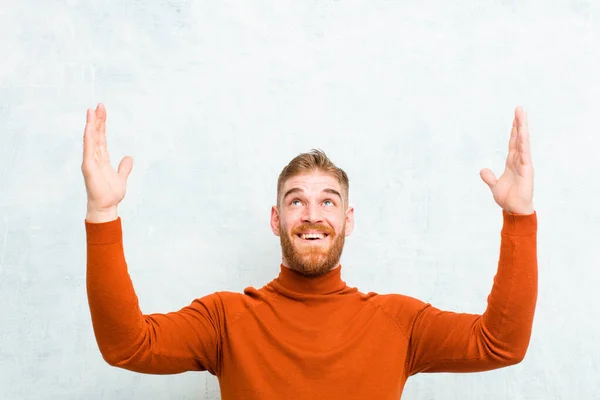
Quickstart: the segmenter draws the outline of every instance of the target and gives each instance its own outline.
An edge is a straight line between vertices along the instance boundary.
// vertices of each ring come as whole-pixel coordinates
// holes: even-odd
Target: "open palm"
[[[132,157],[124,157],[119,164],[118,172],[111,166],[106,144],[106,108],[100,103],[95,110],[88,108],[84,136],[84,147],[82,167],[88,199],[88,208],[97,211],[107,210],[118,205],[125,195],[127,178],[132,169],[133,161]]]
[[[492,171],[486,168],[481,170],[480,175],[484,182],[490,187],[494,199],[499,206],[506,211],[516,214],[530,214],[534,213],[533,201],[533,167],[530,152],[530,146],[527,116],[521,107],[516,107],[509,142],[509,151],[505,166],[505,170],[498,180]]]

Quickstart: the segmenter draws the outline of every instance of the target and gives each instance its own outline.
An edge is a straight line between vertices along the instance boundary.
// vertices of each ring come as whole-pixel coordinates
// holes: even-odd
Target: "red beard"
[[[279,226],[281,246],[283,255],[287,263],[289,268],[307,276],[319,276],[328,272],[332,269],[338,266],[345,240],[345,224],[341,233],[336,235],[332,230],[327,227],[321,226],[310,226],[305,225],[298,228],[290,235],[283,230],[280,222]],[[320,240],[329,241],[329,244],[325,243],[319,244],[300,244],[301,239],[296,234],[307,230],[314,229],[325,232],[329,236]]]

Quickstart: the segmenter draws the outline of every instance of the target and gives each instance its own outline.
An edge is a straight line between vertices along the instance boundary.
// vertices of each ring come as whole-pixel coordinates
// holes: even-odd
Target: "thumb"
[[[125,156],[121,161],[118,167],[118,175],[122,178],[126,180],[127,180],[128,177],[132,169],[133,165],[133,160],[130,156]]]
[[[486,168],[480,171],[480,176],[482,179],[488,186],[491,190],[498,180],[492,171]]]

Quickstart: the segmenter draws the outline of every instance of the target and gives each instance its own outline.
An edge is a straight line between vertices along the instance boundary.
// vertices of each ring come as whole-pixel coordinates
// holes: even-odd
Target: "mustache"
[[[333,230],[329,227],[322,225],[302,224],[304,225],[301,225],[297,228],[292,231],[292,234],[298,234],[307,231],[311,230],[330,235],[334,235],[334,230]]]

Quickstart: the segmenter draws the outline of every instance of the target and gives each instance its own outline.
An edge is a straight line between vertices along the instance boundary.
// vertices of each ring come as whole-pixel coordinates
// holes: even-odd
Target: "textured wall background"
[[[85,288],[85,233],[86,195],[81,168],[85,110],[103,101],[108,109],[108,146],[115,168],[125,154],[135,159],[126,197],[120,205],[127,261],[143,312],[168,312],[189,304],[194,298],[219,290],[242,291],[245,286],[261,286],[277,275],[280,259],[279,238],[271,233],[268,222],[279,172],[292,157],[316,147],[322,149],[350,175],[350,200],[356,209],[357,229],[348,239],[342,259],[344,281],[364,292],[406,293],[452,311],[483,312],[498,261],[502,215],[478,171],[488,166],[499,176],[503,171],[514,107],[522,104],[529,115],[535,179],[534,205],[538,214],[539,297],[532,340],[526,359],[518,366],[479,374],[423,374],[409,379],[403,399],[600,399],[600,328],[598,308],[600,215],[598,197],[600,3],[589,0],[355,2],[103,0],[21,1],[0,0],[0,399],[219,399],[218,380],[206,373],[157,376],[136,374],[108,366],[99,355],[92,329]]]

